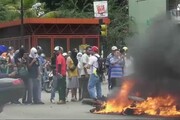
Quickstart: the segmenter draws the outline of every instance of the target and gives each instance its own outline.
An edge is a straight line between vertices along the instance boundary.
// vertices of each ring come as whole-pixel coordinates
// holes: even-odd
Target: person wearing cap
[[[105,63],[108,70],[107,72],[108,76],[108,88],[110,91],[112,84],[110,77],[111,69],[110,60],[114,55],[115,52],[118,48],[116,46],[112,46],[111,49],[111,53],[107,56],[106,61]]]
[[[57,84],[57,88],[59,93],[59,102],[58,100],[57,104],[65,104],[66,102],[66,61],[62,54],[63,54],[63,48],[59,46],[56,46],[54,50],[55,50],[57,54],[56,63],[56,70],[57,82],[58,80]]]
[[[92,46],[91,48],[91,52],[92,56],[90,56],[87,68],[90,68],[90,77],[88,83],[88,90],[90,97],[91,98],[97,100],[97,99],[101,99],[102,97],[101,81],[99,76],[98,76],[96,71],[98,67],[98,57],[100,57],[100,55],[98,53],[99,50],[97,46]]]

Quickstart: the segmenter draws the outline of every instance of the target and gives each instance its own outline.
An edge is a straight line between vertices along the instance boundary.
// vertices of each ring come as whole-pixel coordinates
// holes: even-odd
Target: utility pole
[[[20,18],[21,22],[20,29],[20,33],[21,37],[20,42],[20,47],[22,44],[23,39],[24,33],[23,35],[24,31],[24,11],[23,0],[21,0],[21,7],[20,11],[21,15]]]

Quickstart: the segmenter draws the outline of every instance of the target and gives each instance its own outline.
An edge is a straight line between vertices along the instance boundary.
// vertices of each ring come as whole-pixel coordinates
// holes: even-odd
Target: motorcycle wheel
[[[47,83],[44,83],[44,91],[48,93],[51,93],[51,90],[52,88],[49,82],[45,82]]]

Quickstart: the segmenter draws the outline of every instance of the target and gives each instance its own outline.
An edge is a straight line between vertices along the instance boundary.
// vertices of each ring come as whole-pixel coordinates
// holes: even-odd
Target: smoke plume
[[[132,55],[134,58],[135,73],[136,77],[135,80],[137,80],[134,91],[139,91],[142,95],[146,97],[149,96],[155,96],[171,94],[172,95],[179,96],[180,92],[180,24],[172,20],[167,16],[169,15],[165,15],[155,18],[152,24],[149,28],[145,33],[145,34],[139,36],[133,37],[129,44],[129,51]]]

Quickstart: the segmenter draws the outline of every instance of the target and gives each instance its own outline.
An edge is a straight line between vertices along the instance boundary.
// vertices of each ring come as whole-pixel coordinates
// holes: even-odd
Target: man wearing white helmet
[[[55,50],[57,54],[56,63],[56,73],[58,84],[57,82],[57,87],[59,94],[59,102],[58,100],[57,104],[65,104],[66,102],[66,62],[64,56],[62,55],[63,53],[63,48],[59,46],[57,46],[53,49]]]
[[[107,75],[108,73],[108,89],[111,89],[111,84],[110,75],[111,71],[110,60],[114,55],[115,52],[118,48],[116,46],[112,46],[111,49],[111,53],[107,56],[106,61],[105,63],[108,70]]]

